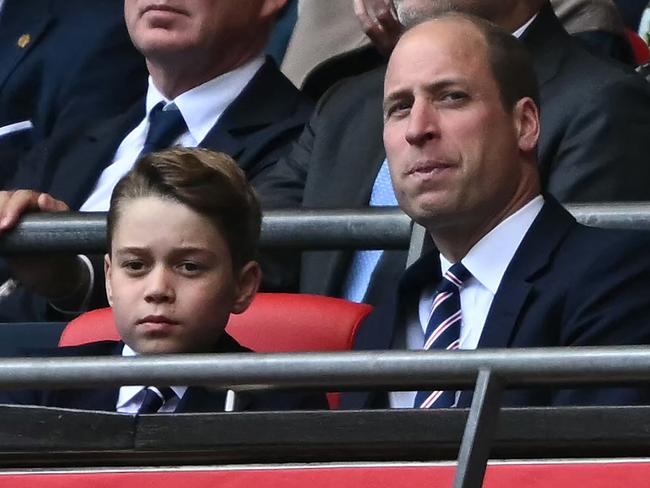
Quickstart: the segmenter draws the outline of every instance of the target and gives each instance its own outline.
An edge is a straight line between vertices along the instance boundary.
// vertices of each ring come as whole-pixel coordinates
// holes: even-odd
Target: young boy
[[[47,355],[66,356],[136,355],[141,354],[247,352],[223,330],[231,313],[241,313],[249,306],[257,291],[262,275],[255,258],[261,223],[261,213],[258,199],[242,171],[228,156],[206,150],[177,148],[144,156],[113,190],[107,221],[108,253],[105,257],[106,291],[122,342],[104,341],[76,347],[59,348]],[[9,402],[15,403],[136,413],[223,411],[226,399],[226,393],[199,387],[186,386],[158,387],[124,386],[104,389],[11,392]],[[327,407],[324,395],[266,392],[237,396],[237,409],[271,410]],[[0,396],[0,403],[8,402]]]

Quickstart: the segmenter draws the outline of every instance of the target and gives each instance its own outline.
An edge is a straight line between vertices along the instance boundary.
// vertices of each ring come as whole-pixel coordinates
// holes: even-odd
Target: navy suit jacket
[[[39,390],[0,391],[0,404],[36,405],[53,407],[105,411],[115,411],[120,387],[106,387],[89,389]],[[237,410],[255,410],[259,411],[282,410],[327,409],[327,402],[324,394],[308,393],[265,392],[255,393],[242,392],[237,395]],[[225,392],[194,386],[190,386],[176,408],[175,413],[204,412],[222,412],[225,404]],[[123,342],[103,341],[84,345],[28,352],[29,357],[69,357],[122,355]],[[218,353],[233,353],[252,352],[237,343],[233,338],[224,333],[213,352]]]
[[[482,348],[515,348],[575,346],[636,345],[650,344],[650,301],[647,296],[650,289],[650,236],[647,232],[597,229],[581,225],[551,197],[546,197],[546,203],[522,241],[506,271],[490,308],[478,346]],[[397,329],[405,327],[406,317],[417,308],[421,290],[440,281],[440,265],[437,250],[424,256],[405,271],[399,286],[396,319],[391,321],[390,314],[362,329],[357,337],[356,349],[391,349]],[[650,401],[650,388],[638,389],[519,390],[506,392],[503,403],[507,406],[641,404]],[[355,394],[343,395],[341,407],[386,406],[386,394]],[[460,406],[468,406],[472,395],[466,392],[461,395]]]
[[[539,143],[539,166],[544,190],[563,202],[650,200],[650,169],[647,140],[650,133],[650,86],[638,75],[623,67],[590,55],[563,28],[548,4],[540,12],[521,39],[532,54],[534,68],[539,78],[541,98],[541,135]],[[382,104],[385,67],[381,66],[360,76],[342,81],[334,86],[321,98],[310,121],[289,155],[278,163],[275,170],[258,189],[265,207],[349,208],[367,206],[375,179],[385,155],[382,138]],[[339,297],[352,254],[347,251],[311,251],[303,253],[300,280],[300,291]],[[403,269],[406,252],[400,261]]]
[[[122,113],[145,93],[147,72],[144,59],[131,43],[124,21],[122,0],[94,0],[91,5],[85,0],[7,0],[0,16],[0,127],[31,120],[33,128],[0,137],[0,188],[6,184],[15,171],[17,163],[35,144],[50,136],[55,128],[64,127],[68,130]]]
[[[235,100],[231,104],[199,146],[230,154],[236,160],[254,186],[264,180],[281,155],[287,152],[291,143],[300,133],[312,110],[312,102],[302,95],[278,69],[272,61],[268,60]],[[145,117],[145,103],[142,99],[125,114],[82,132],[73,131],[51,139],[24,161],[14,179],[11,187],[34,189],[48,193],[65,202],[73,209],[79,209],[91,193],[104,168],[112,163],[115,152],[124,138]],[[59,319],[41,298],[19,289],[13,296],[2,300],[0,311],[0,321],[34,321]],[[264,286],[266,290],[286,290],[294,287],[295,269],[280,255],[265,253],[261,259],[264,272]],[[106,302],[101,266],[97,266],[92,307],[105,306]],[[0,271],[0,277],[9,276],[5,269]]]

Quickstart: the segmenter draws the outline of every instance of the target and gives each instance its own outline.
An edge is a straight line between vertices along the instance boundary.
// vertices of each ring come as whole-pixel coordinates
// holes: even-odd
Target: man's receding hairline
[[[444,23],[451,23],[464,24],[472,28],[473,31],[478,34],[482,41],[485,49],[487,50],[488,46],[487,38],[486,34],[477,23],[475,19],[480,21],[480,18],[472,15],[451,11],[436,16],[422,21],[406,29],[402,34],[398,42],[400,42],[405,38],[411,36],[413,32],[430,28],[437,24]]]

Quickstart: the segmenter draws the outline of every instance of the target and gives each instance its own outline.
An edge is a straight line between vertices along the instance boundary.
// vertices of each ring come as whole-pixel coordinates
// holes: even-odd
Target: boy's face
[[[108,299],[113,309],[116,325],[124,342],[140,354],[164,353],[209,352],[214,346],[227,323],[230,313],[241,313],[247,308],[255,294],[260,280],[259,266],[254,262],[249,262],[238,272],[234,272],[229,248],[221,233],[211,221],[183,204],[155,197],[144,197],[123,202],[114,230],[111,254],[105,257],[106,284]]]

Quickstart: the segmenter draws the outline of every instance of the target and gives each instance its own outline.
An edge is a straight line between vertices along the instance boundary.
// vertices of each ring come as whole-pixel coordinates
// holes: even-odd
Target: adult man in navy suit
[[[129,40],[124,21],[123,4],[120,0],[98,0],[91,3],[84,0],[4,0],[0,9],[0,130],[0,187],[4,187],[15,171],[18,161],[36,144],[48,137],[57,126],[76,127],[122,113],[144,94],[146,75],[144,59]]]
[[[406,270],[400,285],[396,319],[368,324],[356,342],[359,348],[455,349],[646,344],[650,341],[648,289],[650,285],[650,260],[647,255],[650,235],[581,227],[551,196],[541,195],[536,151],[540,130],[535,76],[525,48],[510,35],[478,19],[452,14],[418,25],[406,33],[398,43],[387,68],[384,96],[384,140],[396,195],[402,210],[427,229],[436,249]],[[650,401],[649,389],[620,389],[507,392],[503,402],[508,405],[628,404]],[[393,407],[465,406],[470,396],[464,393],[443,406],[436,404],[440,391],[421,398],[416,392],[392,392],[387,401]],[[348,395],[341,401],[343,406],[385,405],[386,396]]]
[[[125,15],[128,31],[136,47],[145,55],[150,77],[147,95],[125,114],[81,132],[74,130],[53,137],[42,151],[25,161],[13,182],[13,187],[26,190],[0,193],[0,232],[13,226],[21,214],[27,210],[60,211],[69,208],[87,211],[105,211],[108,207],[108,198],[116,181],[128,171],[141,152],[179,144],[187,147],[200,146],[227,153],[235,158],[253,185],[263,180],[280,155],[286,152],[289,144],[300,132],[313,107],[262,53],[276,13],[285,4],[285,0],[252,0],[245,3],[179,0],[173,3],[158,4],[153,0],[125,0]],[[74,258],[29,263],[12,271],[27,288],[55,301],[65,310],[77,309],[87,296],[86,286],[93,281],[87,266]],[[36,320],[45,318],[48,311],[41,301],[30,298],[3,302],[2,314],[4,320]],[[280,288],[286,285],[284,272],[271,270],[268,263],[265,270],[267,288]],[[175,118],[179,125],[168,132],[152,129],[154,120]],[[94,298],[89,304],[101,304],[103,294],[97,278]],[[149,137],[155,132],[153,143]]]
[[[518,35],[531,53],[539,82],[542,129],[538,146],[542,188],[562,202],[624,201],[650,199],[650,167],[647,163],[647,135],[650,131],[650,88],[641,77],[631,71],[591,55],[564,30],[547,0],[396,0],[395,7],[404,23],[426,19],[431,12],[443,7],[481,16]],[[309,208],[347,208],[368,206],[386,156],[381,138],[382,124],[381,105],[385,65],[356,77],[344,80],[332,87],[320,100],[311,119],[288,157],[281,160],[272,176],[264,181],[260,194],[264,205],[281,207],[302,206]],[[303,253],[300,282],[300,291],[335,296],[349,296],[346,287],[354,252],[342,251],[310,251]],[[395,270],[387,270],[389,274],[402,272],[405,256]],[[379,286],[390,281],[390,277],[371,281]]]

